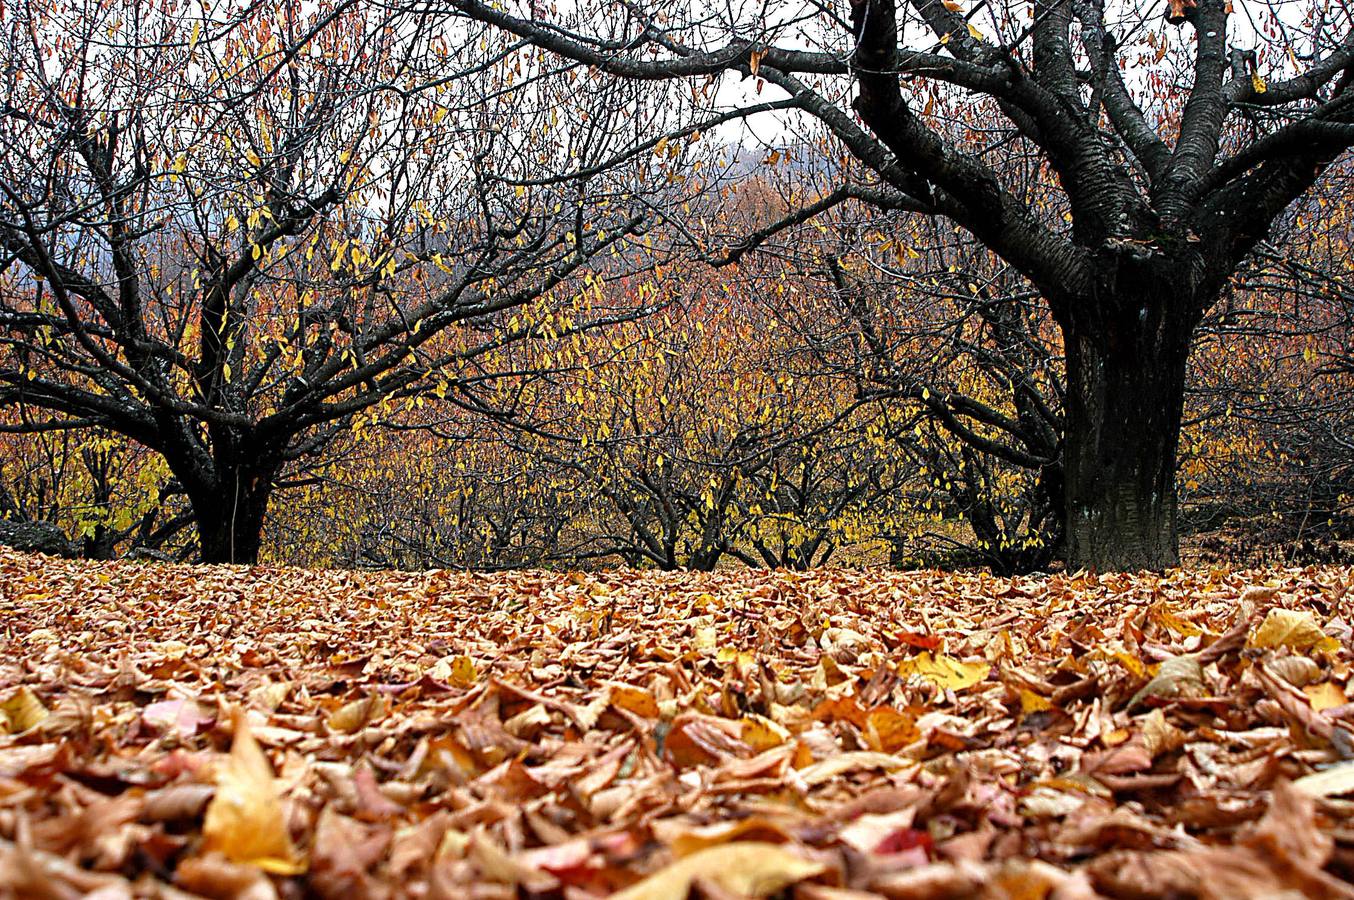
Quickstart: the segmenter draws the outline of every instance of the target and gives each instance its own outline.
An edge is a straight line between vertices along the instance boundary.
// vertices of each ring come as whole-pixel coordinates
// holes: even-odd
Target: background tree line
[[[0,117],[0,516],[54,523],[91,557],[147,548],[202,560],[417,566],[810,566],[830,561],[971,564],[1018,572],[1051,565],[1158,566],[1175,560],[1177,533],[1243,526],[1285,552],[1334,553],[1351,528],[1354,300],[1349,283],[1350,23],[1247,5],[1253,27],[1231,26],[1221,3],[1116,9],[1059,1],[1030,10],[924,2],[902,9],[873,0],[845,10],[806,5],[800,15],[736,8],[690,23],[631,6],[599,35],[586,8],[561,18],[459,2],[442,11],[360,3],[230,7],[206,15],[171,4],[26,5],[6,22],[7,98]],[[771,117],[780,124],[761,145],[733,126]]]

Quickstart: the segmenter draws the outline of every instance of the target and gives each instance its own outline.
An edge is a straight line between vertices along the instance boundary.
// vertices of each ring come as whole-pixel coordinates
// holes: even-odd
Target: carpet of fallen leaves
[[[819,898],[1354,897],[1354,705],[1348,703],[1354,570],[1327,568],[1001,579],[979,574],[845,572],[402,574],[62,562],[0,551],[0,895],[52,897],[432,897]]]

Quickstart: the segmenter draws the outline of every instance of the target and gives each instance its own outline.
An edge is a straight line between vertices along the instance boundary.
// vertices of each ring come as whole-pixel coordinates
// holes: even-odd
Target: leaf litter
[[[1065,575],[1004,579],[987,575],[864,571],[556,574],[370,573],[67,562],[0,551],[0,895],[105,898],[441,897],[809,898],[1354,897],[1354,704],[1349,703],[1353,572],[1346,568],[1177,571],[1164,576]]]

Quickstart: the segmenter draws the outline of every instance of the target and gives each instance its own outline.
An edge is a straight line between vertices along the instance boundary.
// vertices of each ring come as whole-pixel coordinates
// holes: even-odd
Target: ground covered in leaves
[[[669,574],[403,574],[63,562],[0,551],[0,895],[58,897],[596,897],[996,898],[1354,896],[1354,707],[1348,703],[1354,570],[1334,568],[1001,580],[990,576],[862,572]]]

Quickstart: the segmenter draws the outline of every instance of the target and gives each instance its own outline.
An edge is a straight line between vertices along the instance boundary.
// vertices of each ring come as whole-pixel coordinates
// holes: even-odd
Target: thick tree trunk
[[[1158,570],[1179,564],[1175,474],[1191,323],[1172,320],[1159,302],[1118,306],[1124,313],[1117,322],[1096,328],[1064,327],[1068,371],[1065,465],[1067,563],[1069,567],[1109,571]]]
[[[261,550],[264,524],[272,487],[272,477],[254,477],[239,473],[229,473],[221,478],[217,490],[193,496],[192,502],[199,539],[201,561],[208,564],[227,563],[256,564]]]

